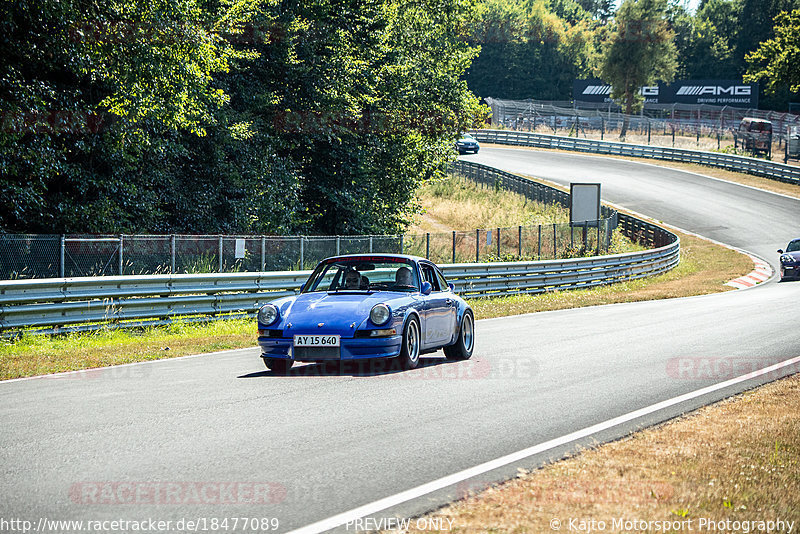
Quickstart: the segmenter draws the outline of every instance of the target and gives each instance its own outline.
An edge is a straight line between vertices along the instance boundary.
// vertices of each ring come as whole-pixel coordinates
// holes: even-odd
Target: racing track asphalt
[[[184,519],[236,517],[279,518],[282,533],[572,432],[776,362],[800,356],[797,325],[800,284],[770,282],[751,289],[693,298],[604,306],[478,321],[475,356],[468,362],[449,363],[439,357],[423,358],[423,368],[414,372],[365,374],[348,367],[341,375],[326,376],[319,366],[303,366],[284,378],[264,370],[256,348],[0,383],[1,518],[39,519]],[[557,181],[601,181],[605,200],[761,255],[775,265],[775,249],[800,233],[800,201],[682,172],[618,160],[536,151],[485,148],[472,160]],[[518,467],[533,467],[575,448],[575,441],[371,515],[375,518],[419,514],[485,482],[511,477]],[[664,409],[581,440],[584,445],[617,437],[799,369],[795,366]],[[259,504],[215,503],[220,482],[270,483],[276,501]],[[171,497],[189,501],[152,503],[152,482],[196,483],[200,493],[193,495],[185,487]],[[125,483],[116,495],[89,502],[97,483]],[[137,499],[132,488],[151,490]]]

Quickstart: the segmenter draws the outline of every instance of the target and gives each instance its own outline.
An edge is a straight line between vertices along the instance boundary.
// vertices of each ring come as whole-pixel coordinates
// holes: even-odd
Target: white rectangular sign
[[[594,222],[600,219],[600,199],[601,183],[570,183],[570,220],[571,224],[582,224],[588,221]]]
[[[235,259],[244,259],[246,255],[245,239],[235,239]]]

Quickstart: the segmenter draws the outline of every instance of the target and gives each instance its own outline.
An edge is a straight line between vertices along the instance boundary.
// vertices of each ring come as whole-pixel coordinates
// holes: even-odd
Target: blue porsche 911
[[[471,357],[474,345],[474,315],[467,303],[456,294],[437,266],[424,258],[392,254],[363,254],[334,257],[321,261],[297,295],[278,299],[261,307],[258,313],[258,340],[266,367],[280,373],[288,371],[295,362],[340,362],[381,358],[395,358],[404,369],[413,369],[418,365],[420,355],[442,349],[448,359],[467,359]]]

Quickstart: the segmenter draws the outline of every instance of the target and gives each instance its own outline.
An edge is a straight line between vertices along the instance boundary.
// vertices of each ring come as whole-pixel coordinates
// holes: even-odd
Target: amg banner
[[[660,83],[656,86],[647,86],[640,88],[639,94],[643,96],[646,103],[667,104],[677,103],[688,104],[704,104],[750,108],[758,108],[759,83],[745,84],[735,80],[681,80],[668,84]],[[577,101],[601,103],[611,103],[611,86],[600,80],[575,80],[573,84],[573,99]]]

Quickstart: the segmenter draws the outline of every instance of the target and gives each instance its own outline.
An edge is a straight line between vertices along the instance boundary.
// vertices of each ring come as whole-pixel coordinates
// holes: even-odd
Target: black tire
[[[465,360],[470,358],[473,352],[475,336],[474,335],[474,317],[471,310],[466,310],[462,318],[458,333],[458,337],[454,345],[445,346],[443,350],[447,359],[454,360]]]
[[[419,363],[421,337],[421,333],[418,319],[415,317],[410,317],[403,331],[403,339],[400,353],[397,358],[402,368],[410,370],[416,368]]]
[[[286,374],[291,368],[295,360],[287,359],[263,358],[266,367],[270,370],[277,374]]]

